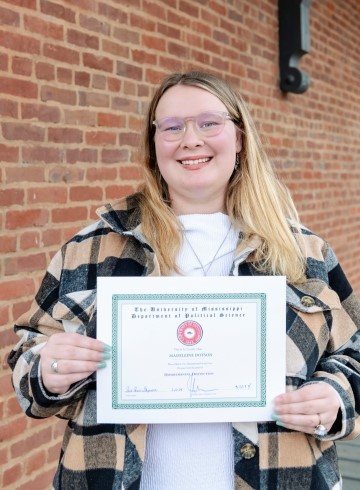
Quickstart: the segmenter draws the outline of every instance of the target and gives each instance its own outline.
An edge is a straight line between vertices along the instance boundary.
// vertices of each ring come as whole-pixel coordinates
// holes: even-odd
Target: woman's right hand
[[[77,333],[59,333],[51,336],[40,352],[41,362],[41,373],[43,384],[48,391],[55,394],[63,394],[67,392],[72,384],[86,378],[99,368],[105,367],[105,361],[110,358],[110,350],[108,346],[100,341]],[[57,361],[57,373],[54,369],[53,361]]]

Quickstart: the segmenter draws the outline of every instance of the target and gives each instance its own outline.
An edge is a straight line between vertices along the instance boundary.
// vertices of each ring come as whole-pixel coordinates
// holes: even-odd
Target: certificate
[[[273,397],[285,391],[285,302],[286,281],[284,277],[274,276],[249,277],[228,276],[220,277],[98,277],[97,306],[97,334],[99,339],[112,346],[112,357],[105,368],[97,371],[97,419],[99,423],[157,423],[265,421],[271,418]]]

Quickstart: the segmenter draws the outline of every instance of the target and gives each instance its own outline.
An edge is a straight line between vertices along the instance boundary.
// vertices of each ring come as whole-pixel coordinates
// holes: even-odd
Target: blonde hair
[[[162,275],[166,275],[177,270],[175,261],[182,241],[181,228],[176,216],[171,207],[171,201],[167,185],[162,177],[157,164],[154,137],[156,128],[153,124],[156,109],[162,95],[170,88],[179,84],[202,88],[217,97],[226,107],[234,123],[242,133],[242,148],[240,152],[240,164],[229,180],[225,203],[227,212],[233,223],[241,229],[244,239],[248,241],[256,234],[260,239],[260,246],[255,250],[251,259],[254,267],[260,272],[272,275],[285,275],[290,282],[295,283],[303,282],[305,277],[305,258],[289,224],[289,220],[300,235],[297,211],[288,191],[276,176],[273,168],[264,150],[252,119],[242,98],[223,80],[209,73],[196,72],[170,74],[156,91],[149,106],[145,121],[142,162],[144,175],[144,183],[140,192],[140,204],[142,220],[142,231],[159,258]]]

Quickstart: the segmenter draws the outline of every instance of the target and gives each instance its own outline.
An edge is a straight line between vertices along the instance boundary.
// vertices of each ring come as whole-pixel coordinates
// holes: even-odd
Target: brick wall
[[[304,95],[284,95],[278,90],[277,7],[276,0],[70,0],[0,0],[0,275],[0,360],[2,370],[0,376],[0,487],[5,489],[40,490],[50,488],[64,423],[55,419],[40,421],[28,419],[21,413],[11,387],[6,355],[16,339],[10,325],[29,305],[48,261],[61,244],[77,230],[94,217],[94,209],[100,204],[132,192],[140,180],[136,162],[142,116],[154,86],[167,72],[192,68],[210,69],[225,76],[241,89],[248,102],[269,151],[280,173],[292,191],[304,223],[330,240],[355,288],[360,292],[360,93],[360,52],[358,46],[360,27],[360,5],[358,0],[314,0],[311,9],[311,53],[302,59],[301,66],[311,75],[312,85]]]

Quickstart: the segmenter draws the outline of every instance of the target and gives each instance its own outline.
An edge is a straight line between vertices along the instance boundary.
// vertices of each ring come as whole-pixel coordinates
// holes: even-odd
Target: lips
[[[183,165],[189,166],[194,165],[198,165],[204,163],[208,163],[211,159],[211,157],[206,157],[202,158],[192,159],[182,160],[178,161]]]

